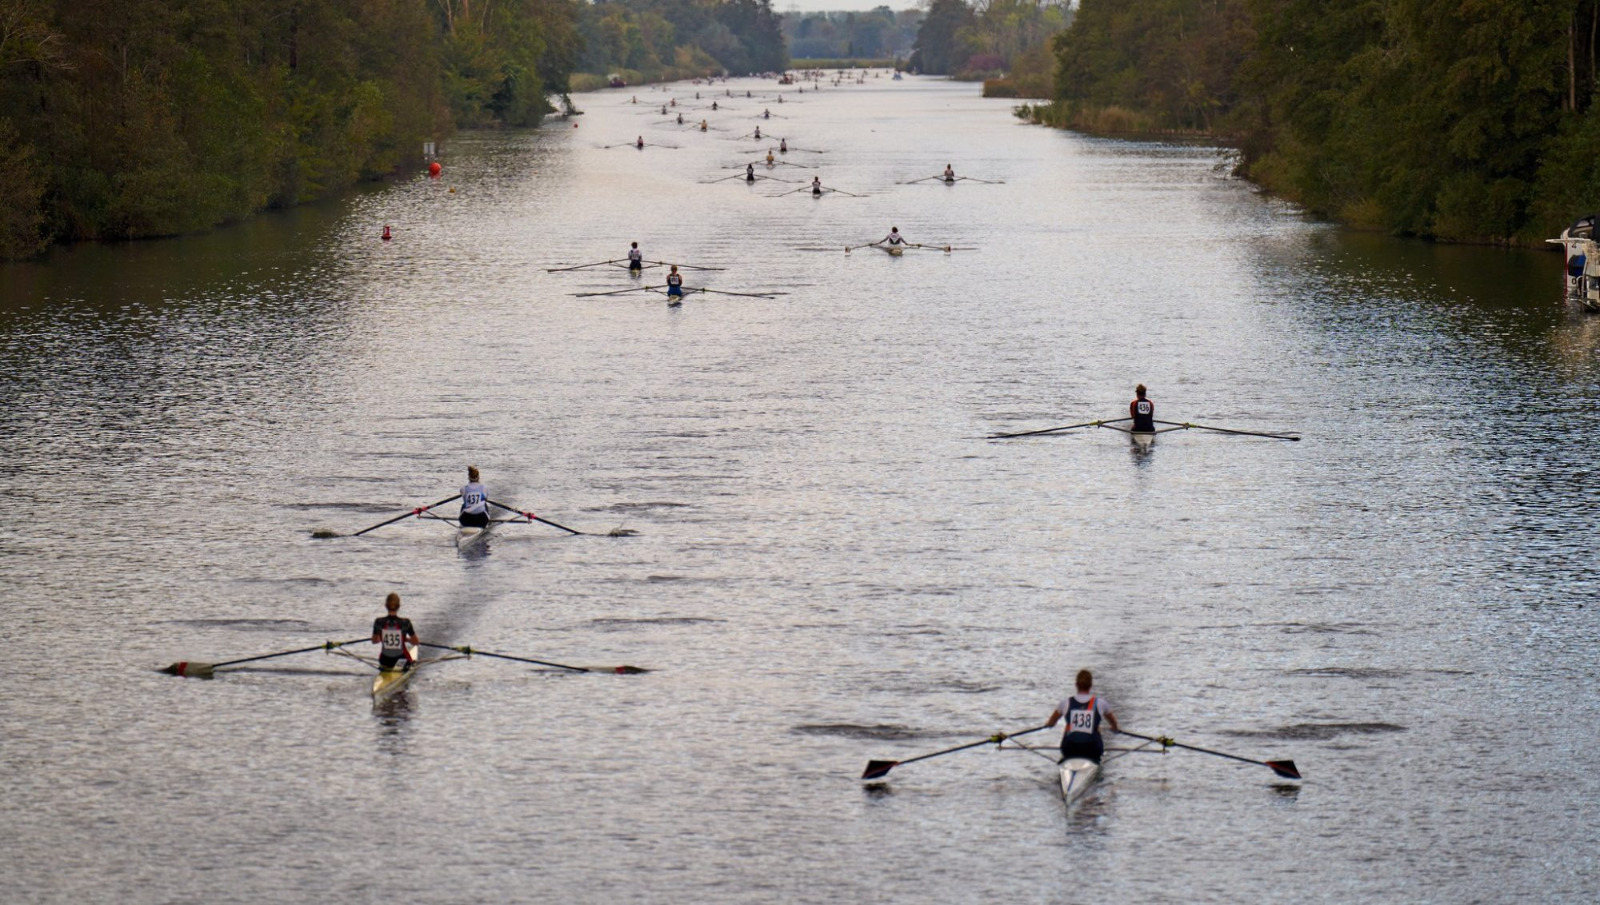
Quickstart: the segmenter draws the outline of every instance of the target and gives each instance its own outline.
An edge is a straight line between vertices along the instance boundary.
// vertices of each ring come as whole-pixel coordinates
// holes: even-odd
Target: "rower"
[[[469,466],[468,471],[469,480],[460,493],[461,507],[457,522],[463,527],[487,527],[489,520],[487,505],[487,491],[481,483],[479,471],[476,466]]]
[[[700,131],[704,132],[708,130],[707,120],[703,119],[699,125]]]
[[[667,295],[669,299],[669,304],[680,304],[684,295],[682,287],[683,279],[678,270],[677,265],[671,265],[669,273],[666,278],[667,290]]]
[[[886,244],[891,247],[900,247],[905,245],[906,243],[903,237],[898,231],[897,227],[892,226],[889,234],[877,244]]]
[[[719,109],[718,102],[714,100],[711,106],[712,111],[716,111]]]
[[[670,106],[675,107],[676,107],[676,100],[674,97],[670,102]]]
[[[755,182],[757,177],[754,171],[753,164],[747,164],[747,170],[745,176],[745,180],[750,183]]]
[[[1114,731],[1120,731],[1116,717],[1104,699],[1091,693],[1093,679],[1089,669],[1079,670],[1076,679],[1076,694],[1060,702],[1047,720],[1046,727],[1054,727],[1063,716],[1068,720],[1060,745],[1061,763],[1070,758],[1084,758],[1100,764],[1104,751],[1104,740],[1099,728],[1103,720]]]
[[[765,162],[769,168],[775,165],[775,158],[773,153],[770,149],[767,153]]]
[[[763,116],[764,119],[771,119],[770,109],[768,108],[764,109]]]
[[[788,153],[788,148],[786,142],[786,138],[780,138],[779,153]]]
[[[637,138],[636,143],[636,148],[643,150],[645,146],[641,135]]]
[[[661,109],[661,113],[662,115],[666,115],[668,111],[666,105],[663,105]]]
[[[642,254],[636,241],[631,243],[630,249],[628,252],[628,268],[630,272],[636,273],[642,271]]]
[[[814,196],[821,196],[823,193],[823,187],[820,181],[820,176],[814,176],[811,186],[811,193]]]
[[[949,183],[953,183],[956,178],[952,167],[948,162],[943,174],[943,181]]]
[[[684,118],[682,112],[678,112],[676,119],[677,124],[681,125],[684,124]]]
[[[408,669],[414,663],[408,645],[414,646],[421,643],[410,620],[398,615],[401,599],[398,593],[391,592],[387,596],[385,604],[388,615],[375,619],[370,643],[382,644],[378,662],[382,669],[391,669],[403,659]]]
[[[1133,424],[1131,429],[1135,432],[1155,432],[1153,403],[1146,398],[1147,389],[1142,383],[1135,387],[1136,399],[1130,403],[1129,409]]]
[[[757,126],[754,133],[754,137],[757,141],[761,140],[761,134],[759,126]]]

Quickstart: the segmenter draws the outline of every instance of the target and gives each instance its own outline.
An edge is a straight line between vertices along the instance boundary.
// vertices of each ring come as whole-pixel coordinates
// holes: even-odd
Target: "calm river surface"
[[[693,106],[693,86],[580,96],[586,115],[532,132],[461,135],[448,146],[443,180],[416,179],[190,239],[59,250],[43,264],[0,269],[0,642],[0,900],[7,902],[617,902],[1592,901],[1600,892],[1600,779],[1595,449],[1600,442],[1600,322],[1564,307],[1556,255],[1402,242],[1321,225],[1231,179],[1217,149],[1097,139],[1022,125],[969,84],[881,78],[774,101],[725,97],[706,135],[659,122],[667,96]],[[1046,760],[987,747],[901,767],[876,787],[857,779],[869,758],[906,758],[1040,723],[1086,665],[1127,728],[1257,758],[1293,758],[1306,781],[1193,752],[1117,759],[1077,808],[1064,810]],[[399,701],[374,709],[360,664],[315,652],[200,682],[157,672],[173,660],[217,661],[362,636],[394,589],[425,639],[564,662],[645,665],[645,676],[569,674],[481,658],[425,669]],[[508,526],[480,554],[458,554],[443,524],[408,520],[359,538],[326,539],[455,493],[474,463],[495,497],[599,536]],[[1299,443],[1182,430],[1143,451],[1109,429],[992,443],[981,436],[1118,416],[1141,381],[1166,419],[1304,435]],[[620,270],[547,273],[546,268],[622,257],[636,239],[648,258],[727,268],[689,274],[689,285],[783,297],[693,296],[677,310],[652,293],[573,297],[641,284]],[[758,155],[754,126],[787,139],[827,185],[867,197],[776,195],[799,183],[703,183]],[[976,250],[842,253],[894,225],[914,241]],[[939,170],[1004,182],[896,185]],[[681,147],[600,148],[638,137]]]

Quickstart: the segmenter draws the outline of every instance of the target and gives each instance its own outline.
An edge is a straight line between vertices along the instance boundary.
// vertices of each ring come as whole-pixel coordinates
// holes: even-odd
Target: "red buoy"
[[[428,171],[431,178],[439,178],[442,172],[442,168],[439,162],[436,161],[429,164]]]
[[[382,236],[381,237],[383,241],[389,241],[392,239],[390,226],[386,223],[383,228]]]

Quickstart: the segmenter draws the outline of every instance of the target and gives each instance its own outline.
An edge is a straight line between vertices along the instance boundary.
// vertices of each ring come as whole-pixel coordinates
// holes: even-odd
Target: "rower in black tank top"
[[[1130,403],[1129,409],[1132,420],[1132,432],[1154,432],[1155,428],[1153,403],[1146,398],[1147,388],[1141,384],[1136,387],[1136,399]]]

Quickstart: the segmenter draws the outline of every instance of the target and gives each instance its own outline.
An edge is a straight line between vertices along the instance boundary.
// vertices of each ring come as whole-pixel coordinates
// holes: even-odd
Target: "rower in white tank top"
[[[485,527],[488,523],[488,501],[486,488],[480,483],[480,475],[477,466],[469,466],[468,473],[469,481],[461,490],[461,509],[459,515],[459,524],[464,527]]]

